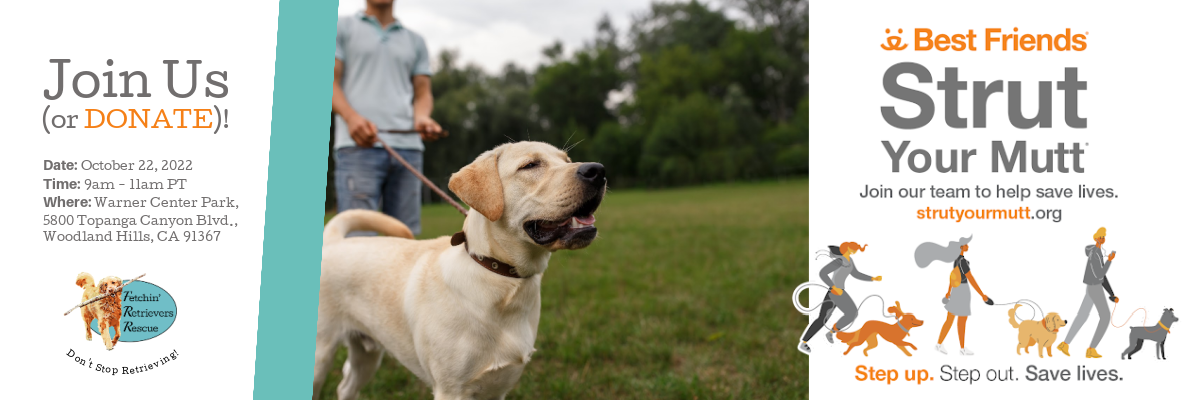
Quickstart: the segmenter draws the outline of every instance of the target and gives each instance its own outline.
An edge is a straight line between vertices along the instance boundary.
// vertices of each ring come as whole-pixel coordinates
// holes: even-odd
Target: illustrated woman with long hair
[[[952,255],[956,246],[958,255],[953,258],[953,268],[950,275],[949,287],[942,301],[947,312],[947,316],[940,333],[936,349],[943,354],[949,354],[942,344],[956,319],[958,324],[958,336],[960,347],[960,354],[968,356],[975,354],[965,347],[966,328],[967,320],[971,313],[971,287],[978,293],[983,301],[990,304],[990,299],[982,291],[977,283],[965,254],[969,249],[970,238],[964,238],[957,242],[951,242],[949,246],[943,247],[933,243],[925,243],[918,247],[916,255],[918,266],[923,268],[934,260],[947,261],[947,254]]]

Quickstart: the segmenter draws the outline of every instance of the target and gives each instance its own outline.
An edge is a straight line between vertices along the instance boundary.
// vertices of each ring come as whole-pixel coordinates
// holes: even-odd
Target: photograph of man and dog
[[[808,325],[788,301],[793,285],[808,276],[807,3],[799,0],[621,1],[591,4],[530,0],[509,4],[372,0],[344,0],[339,14],[334,58],[329,170],[313,388],[313,399],[806,398],[809,359],[795,350],[796,333]],[[546,38],[533,58],[519,55],[535,38]]]

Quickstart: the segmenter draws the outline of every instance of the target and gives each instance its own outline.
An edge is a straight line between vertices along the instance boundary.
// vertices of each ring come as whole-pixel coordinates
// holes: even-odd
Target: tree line
[[[544,60],[532,71],[510,63],[494,74],[459,60],[456,51],[442,51],[437,57],[437,69],[432,78],[435,101],[434,118],[452,135],[427,145],[423,167],[429,178],[445,190],[450,175],[484,151],[509,141],[536,140],[567,148],[572,159],[604,163],[612,187],[662,187],[807,174],[808,2],[801,0],[732,0],[710,4],[693,0],[685,2],[654,2],[648,10],[635,14],[628,32],[619,32],[606,14],[597,21],[595,34],[579,49],[568,54],[559,41],[543,49]],[[330,179],[327,198],[331,204],[334,196]]]

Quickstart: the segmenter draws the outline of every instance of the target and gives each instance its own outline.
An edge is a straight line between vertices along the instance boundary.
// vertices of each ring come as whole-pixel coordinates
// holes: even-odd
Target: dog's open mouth
[[[600,205],[603,195],[603,191],[598,191],[588,200],[584,202],[568,215],[553,220],[547,219],[531,220],[524,223],[523,227],[529,237],[536,243],[545,246],[561,240],[564,249],[577,249],[585,247],[594,239],[598,231],[594,225],[596,219],[594,214]]]

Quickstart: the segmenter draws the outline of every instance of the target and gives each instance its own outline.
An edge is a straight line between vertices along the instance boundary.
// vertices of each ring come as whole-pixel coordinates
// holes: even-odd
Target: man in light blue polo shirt
[[[393,0],[366,0],[366,11],[339,18],[337,26],[333,91],[333,110],[336,114],[334,144],[336,165],[335,178],[339,212],[351,209],[379,210],[402,221],[416,234],[421,232],[420,218],[421,182],[396,161],[376,142],[380,139],[416,168],[422,170],[424,145],[421,140],[435,140],[445,135],[440,125],[430,117],[433,107],[428,53],[423,37],[399,24],[393,15]],[[407,130],[414,129],[420,132],[411,134],[380,133],[380,130]]]

